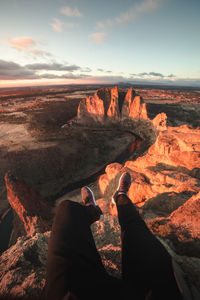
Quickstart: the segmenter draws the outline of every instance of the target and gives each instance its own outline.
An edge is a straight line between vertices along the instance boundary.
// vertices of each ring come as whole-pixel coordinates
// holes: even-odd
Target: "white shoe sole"
[[[121,179],[124,174],[123,172],[121,176],[120,175],[118,186],[116,191],[118,191],[120,186]]]
[[[98,206],[96,202],[95,197],[92,190],[88,187],[87,188],[90,192],[92,195],[93,201],[95,206]]]
[[[123,173],[122,173],[119,179],[118,186],[114,195],[118,192],[120,187],[121,179],[125,172]],[[111,200],[113,204],[117,204],[116,203],[114,199],[114,197],[113,196]],[[121,192],[117,195],[123,194],[126,195],[126,193],[125,192]]]

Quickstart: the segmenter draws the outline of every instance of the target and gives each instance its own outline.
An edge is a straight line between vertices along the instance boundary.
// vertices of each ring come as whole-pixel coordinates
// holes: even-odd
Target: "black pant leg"
[[[150,231],[138,213],[134,205],[126,195],[119,195],[117,199],[117,205],[119,221],[122,232],[122,273],[123,279],[133,285],[135,284],[139,290],[144,292],[145,295],[149,289],[156,291],[154,294],[160,296],[160,292],[163,291],[162,299],[165,299],[165,295],[173,295],[175,299],[182,299],[179,292],[173,273],[171,257],[164,247]]]
[[[78,203],[76,203],[68,200],[61,203],[57,208],[56,214],[55,216],[48,248],[46,283],[45,294],[47,299],[53,299],[60,300],[69,290],[81,297],[85,290],[90,291],[90,287],[95,288],[98,296],[98,287],[102,285],[102,287],[111,281],[113,282],[106,272],[102,264],[100,256],[97,251],[88,220],[85,207]]]

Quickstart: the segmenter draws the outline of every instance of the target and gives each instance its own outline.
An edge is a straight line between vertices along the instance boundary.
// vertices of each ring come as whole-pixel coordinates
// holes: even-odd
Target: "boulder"
[[[28,236],[19,238],[16,244],[11,247],[1,255],[0,260],[0,294],[9,297],[22,297],[34,299],[41,299],[42,292],[45,285],[46,269],[46,264],[48,245],[50,235],[50,231],[42,234],[37,232],[33,237]]]

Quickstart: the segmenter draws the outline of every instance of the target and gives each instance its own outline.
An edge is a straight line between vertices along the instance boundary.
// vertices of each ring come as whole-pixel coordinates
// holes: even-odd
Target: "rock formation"
[[[165,113],[161,113],[157,115],[156,116],[152,121],[152,122],[160,131],[167,130],[167,115]]]
[[[171,242],[177,253],[200,258],[200,225],[199,221],[200,215],[200,192],[191,197],[191,198],[182,205],[181,205],[175,210],[166,218],[158,218],[154,220],[149,221],[149,226],[153,232],[162,237],[166,238],[170,236]]]
[[[91,119],[97,122],[103,122],[105,113],[103,100],[98,97],[97,93],[95,93],[94,97],[89,97],[89,96],[85,99],[81,100],[78,109],[77,116],[79,120],[86,120]]]
[[[146,155],[139,157],[134,161],[128,161],[123,165],[116,164],[108,165],[105,170],[105,173],[99,177],[99,184],[101,192],[109,197],[114,190],[119,174],[126,170],[130,172],[132,178],[132,182],[129,193],[129,196],[133,202],[141,206],[145,202],[150,199],[166,193],[185,193],[181,198],[186,198],[191,195],[200,191],[200,181],[198,175],[198,171],[200,168],[200,144],[199,131],[187,128],[184,133],[182,127],[175,128],[171,127],[166,131],[161,131],[157,137],[156,141],[148,150]]]
[[[45,284],[46,268],[46,264],[48,245],[50,235],[50,231],[42,234],[37,233],[32,237],[21,237],[17,240],[16,244],[11,247],[1,255],[0,260],[0,295],[10,296],[6,299],[10,299],[11,296],[16,297],[23,297],[33,299],[41,299],[41,295]]]
[[[52,210],[51,206],[46,203],[39,194],[30,188],[24,181],[20,180],[14,176],[9,172],[5,176],[5,180],[7,191],[7,197],[9,202],[15,213],[15,226],[14,230],[16,236],[27,235],[33,236],[37,233],[41,233],[47,231],[50,227],[50,223],[52,219],[52,214],[51,210]]]
[[[126,94],[124,100],[122,110],[122,118],[126,118],[129,117],[130,112],[131,110],[131,106],[133,102],[133,100],[136,95],[135,91],[131,88],[130,88]]]
[[[141,138],[139,147],[134,158],[123,163],[111,163],[105,169],[105,173],[100,176],[95,186],[97,191],[98,187],[102,195],[96,201],[104,212],[104,216],[92,226],[95,241],[107,271],[114,276],[120,276],[121,247],[120,242],[120,230],[117,218],[117,213],[115,205],[111,203],[111,197],[117,186],[120,175],[125,171],[130,172],[132,181],[128,196],[137,205],[140,213],[152,232],[157,236],[182,269],[189,284],[193,284],[200,290],[200,227],[199,223],[200,213],[200,129],[192,129],[185,125],[178,127],[167,127],[167,116],[163,113],[159,114],[152,121],[148,118],[145,104],[140,97],[131,89],[126,93],[116,88],[112,89],[99,89],[93,97],[88,97],[80,102],[77,117],[80,125],[92,120],[102,125],[104,121],[121,122],[120,125],[132,123],[130,128]],[[40,298],[45,282],[46,257],[52,220],[52,207],[46,204],[40,195],[32,190],[23,182],[8,173],[5,178],[8,198],[11,206],[15,212],[15,221],[14,225],[15,237],[12,242],[13,246],[3,253],[0,258],[0,294],[19,296],[30,295],[36,299]]]
[[[115,120],[119,118],[120,116],[119,108],[118,95],[118,90],[116,86],[115,88],[111,89],[111,95],[110,104],[107,111],[107,118],[113,119]]]
[[[111,89],[105,88],[99,90],[95,93],[94,97],[88,97],[85,99],[81,100],[78,109],[77,117],[79,122],[85,123],[90,120],[93,120],[97,122],[103,122],[106,120],[119,121],[120,118],[123,119],[131,118],[136,119],[148,119],[147,113],[146,106],[141,97],[137,95],[131,87],[126,94],[123,92],[118,90],[117,86]]]

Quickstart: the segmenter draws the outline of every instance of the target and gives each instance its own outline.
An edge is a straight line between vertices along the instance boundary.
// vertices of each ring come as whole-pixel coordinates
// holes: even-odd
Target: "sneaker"
[[[89,187],[86,186],[82,188],[81,191],[82,199],[85,206],[91,206],[89,205],[98,206],[95,199],[94,195],[92,191]]]
[[[119,180],[119,183],[116,191],[112,198],[112,202],[115,203],[116,203],[116,197],[121,194],[125,194],[125,196],[128,192],[131,184],[131,176],[128,172],[124,172],[121,176]]]

